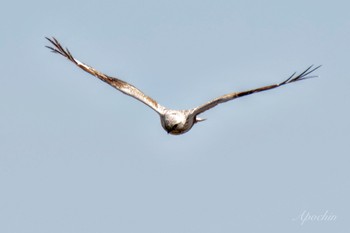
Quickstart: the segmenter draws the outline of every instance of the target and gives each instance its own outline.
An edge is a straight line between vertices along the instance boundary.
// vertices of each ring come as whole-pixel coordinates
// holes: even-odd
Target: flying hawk
[[[85,71],[91,74],[120,91],[140,101],[148,106],[158,113],[160,117],[162,127],[169,133],[175,135],[183,134],[189,131],[195,123],[206,120],[198,117],[198,115],[214,107],[219,104],[244,96],[263,91],[269,90],[275,88],[294,82],[314,77],[317,76],[308,76],[321,66],[315,67],[311,66],[297,76],[295,72],[287,79],[280,83],[245,91],[226,94],[212,100],[200,106],[186,110],[174,110],[166,108],[131,84],[117,78],[106,75],[74,58],[68,49],[64,49],[58,41],[53,37],[52,39],[45,37],[54,47],[47,46],[52,52],[57,53],[63,56]]]

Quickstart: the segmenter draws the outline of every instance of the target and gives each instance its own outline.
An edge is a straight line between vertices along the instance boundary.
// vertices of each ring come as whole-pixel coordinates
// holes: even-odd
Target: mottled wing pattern
[[[54,47],[47,46],[52,52],[57,53],[65,57],[82,69],[87,72],[91,74],[112,86],[118,90],[142,102],[150,107],[158,113],[162,115],[164,111],[164,107],[159,104],[153,99],[145,94],[134,86],[124,81],[114,77],[109,76],[100,72],[93,68],[81,62],[74,58],[68,49],[64,49],[58,41],[54,38],[51,39],[46,37],[46,38]]]
[[[258,88],[246,91],[239,92],[235,92],[224,95],[210,101],[205,104],[195,108],[192,111],[194,112],[191,114],[197,115],[202,113],[216,106],[217,105],[234,99],[248,95],[268,90],[282,86],[286,84],[287,84],[306,79],[315,77],[317,76],[309,76],[309,73],[310,74],[320,67],[320,66],[315,67],[311,66],[304,71],[298,75],[295,74],[297,73],[293,73],[289,78],[282,82],[278,84],[275,84]]]

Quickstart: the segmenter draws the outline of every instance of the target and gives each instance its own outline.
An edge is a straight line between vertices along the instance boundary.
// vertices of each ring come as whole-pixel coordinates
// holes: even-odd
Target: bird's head
[[[178,135],[186,132],[192,127],[193,123],[192,124],[187,120],[187,116],[184,112],[180,111],[172,110],[168,110],[161,118],[161,123],[163,128],[170,134]]]

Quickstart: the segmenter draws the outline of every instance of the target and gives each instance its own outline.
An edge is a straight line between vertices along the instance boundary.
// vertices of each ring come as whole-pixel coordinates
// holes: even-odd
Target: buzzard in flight
[[[63,48],[56,38],[45,38],[51,43],[53,47],[47,46],[52,52],[57,53],[65,57],[80,68],[112,86],[118,90],[142,102],[147,105],[159,114],[162,127],[169,133],[175,135],[179,135],[189,131],[195,123],[205,120],[198,117],[198,115],[216,106],[217,105],[237,98],[255,93],[272,89],[294,82],[314,77],[309,75],[310,74],[320,67],[320,66],[315,67],[311,66],[301,73],[299,74],[294,73],[286,80],[280,83],[266,86],[250,90],[239,92],[234,92],[220,96],[200,106],[186,110],[174,110],[166,108],[134,86],[118,78],[109,76],[85,64],[74,58],[68,49]]]

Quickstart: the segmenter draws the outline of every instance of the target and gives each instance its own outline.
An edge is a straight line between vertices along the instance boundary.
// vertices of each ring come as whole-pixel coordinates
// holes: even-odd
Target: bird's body
[[[300,74],[295,76],[295,73],[283,82],[246,91],[240,92],[234,92],[221,96],[202,105],[188,110],[175,110],[169,109],[161,105],[156,101],[132,85],[120,79],[106,75],[83,63],[74,58],[67,48],[65,50],[55,38],[50,39],[46,38],[55,46],[53,47],[46,46],[53,52],[60,54],[68,59],[80,68],[112,86],[118,90],[144,103],[158,113],[160,117],[162,127],[169,133],[175,135],[183,134],[189,131],[193,126],[195,124],[204,120],[198,117],[198,115],[216,106],[217,105],[240,97],[258,92],[269,90],[286,84],[316,76],[307,76],[321,66],[314,68],[311,66]]]
[[[165,130],[169,133],[176,135],[182,134],[187,132],[191,129],[194,124],[198,122],[203,121],[203,119],[199,118],[193,114],[193,109],[189,110],[176,110],[166,109],[162,115],[160,116],[161,120],[161,124],[164,129]]]

